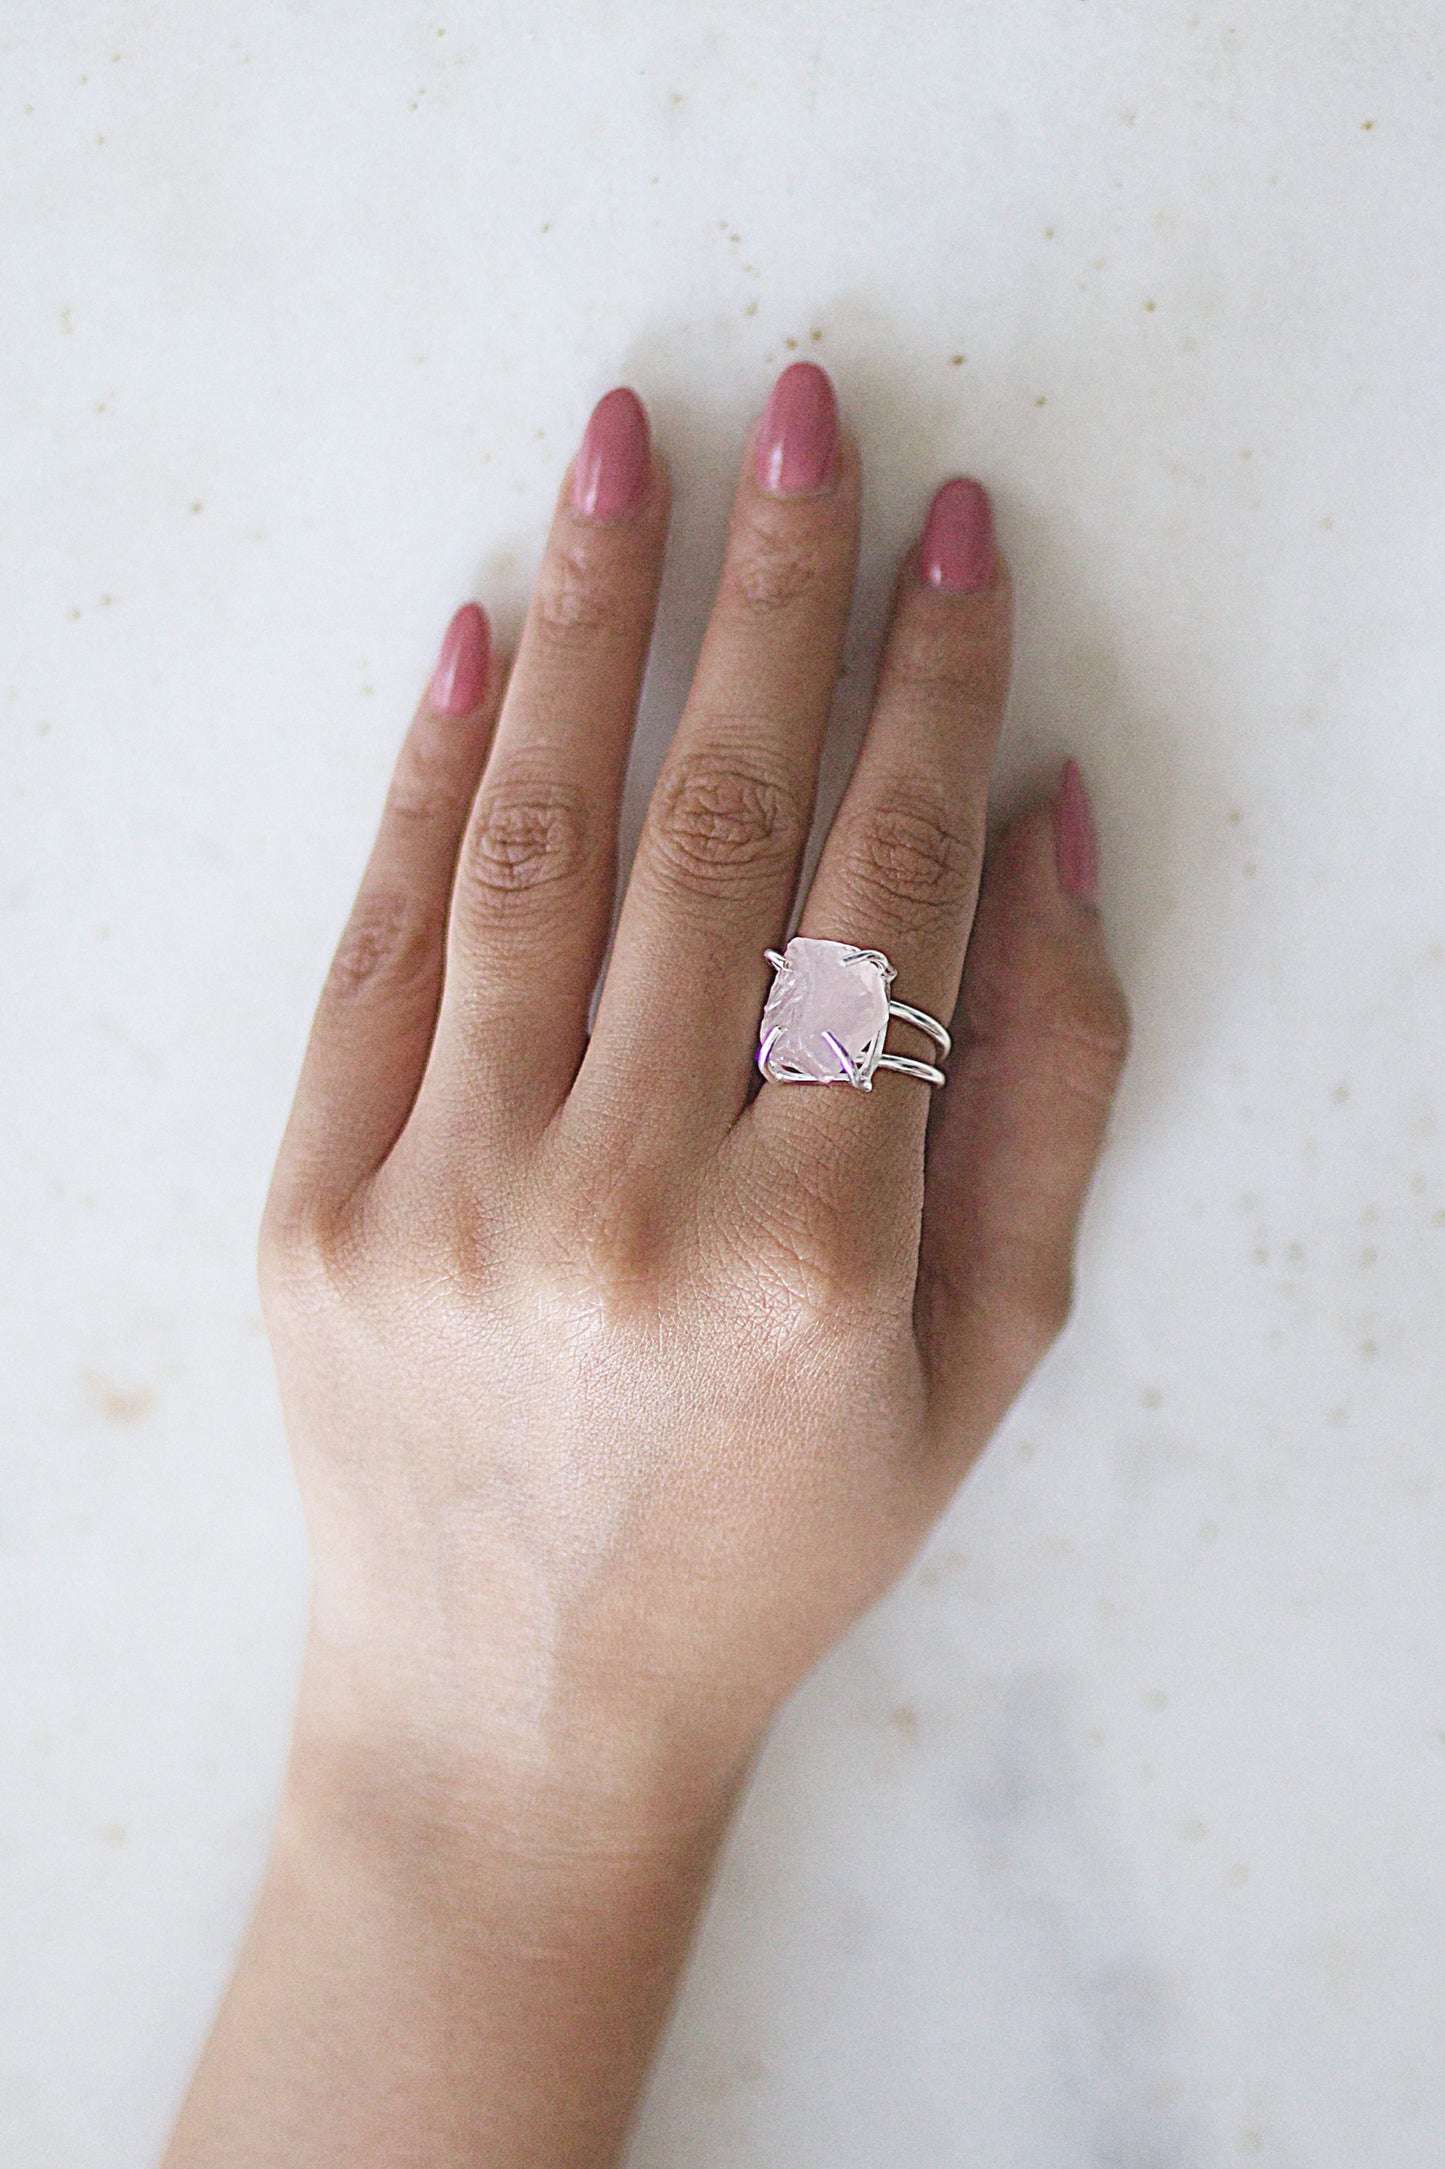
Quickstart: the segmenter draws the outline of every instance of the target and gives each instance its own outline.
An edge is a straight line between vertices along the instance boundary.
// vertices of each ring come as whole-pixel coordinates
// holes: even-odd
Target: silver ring
[[[878,1069],[890,1069],[937,1086],[947,1082],[941,1066],[884,1051],[889,1022],[896,1017],[933,1039],[945,1060],[952,1047],[947,1027],[928,1013],[889,997],[895,969],[881,952],[841,942],[795,937],[784,952],[765,951],[776,975],[761,1017],[757,1063],[763,1077],[777,1083],[843,1083],[868,1091]]]

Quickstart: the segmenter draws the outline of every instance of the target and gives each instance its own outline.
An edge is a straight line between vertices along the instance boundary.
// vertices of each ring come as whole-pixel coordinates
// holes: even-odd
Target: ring
[[[776,973],[761,1019],[757,1064],[764,1078],[780,1083],[842,1083],[870,1091],[876,1070],[891,1069],[938,1087],[947,1081],[940,1066],[883,1051],[890,1020],[897,1017],[933,1039],[946,1059],[952,1040],[944,1025],[921,1009],[890,999],[888,990],[897,972],[883,953],[842,942],[794,937],[783,952],[764,952]]]

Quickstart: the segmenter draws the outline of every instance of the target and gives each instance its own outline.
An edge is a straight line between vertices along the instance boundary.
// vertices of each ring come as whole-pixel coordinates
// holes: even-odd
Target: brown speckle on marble
[[[120,1386],[96,1370],[88,1370],[82,1374],[82,1380],[92,1405],[106,1422],[118,1426],[128,1426],[139,1422],[155,1408],[157,1400],[156,1392],[148,1386]]]

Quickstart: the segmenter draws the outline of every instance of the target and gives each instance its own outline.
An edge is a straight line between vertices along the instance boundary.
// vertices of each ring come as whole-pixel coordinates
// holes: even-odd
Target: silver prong
[[[881,951],[853,947],[845,957],[844,962],[867,961],[877,968],[887,986],[897,977],[896,969]]]
[[[822,1035],[825,1042],[830,1045],[838,1056],[844,1077],[853,1086],[862,1088],[863,1082],[853,1060],[847,1051],[833,1034],[825,1031]]]

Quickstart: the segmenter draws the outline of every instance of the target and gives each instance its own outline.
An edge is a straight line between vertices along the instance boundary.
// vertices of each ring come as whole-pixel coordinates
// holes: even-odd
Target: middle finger
[[[686,708],[650,803],[587,1056],[573,1099],[648,1107],[650,1129],[674,1116],[692,1132],[725,1130],[747,1099],[765,948],[785,931],[813,809],[820,749],[836,686],[857,558],[859,476],[856,450],[840,430],[835,394],[824,370],[801,362],[782,372],[748,450],[740,479],[721,579]],[[660,1105],[654,1081],[672,1052],[679,1082]]]

